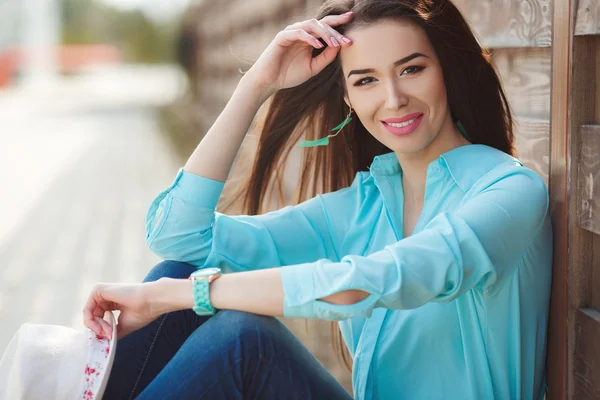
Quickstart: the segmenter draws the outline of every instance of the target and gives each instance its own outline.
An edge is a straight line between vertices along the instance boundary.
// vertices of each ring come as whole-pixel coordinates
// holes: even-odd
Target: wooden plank
[[[598,257],[600,254],[600,235],[592,235],[592,261],[589,270],[589,274],[588,279],[590,280],[591,290],[590,288],[591,297],[591,301],[587,304],[591,307],[597,310],[600,310],[600,269],[598,261]],[[596,372],[599,377],[600,375],[600,370]]]
[[[593,309],[578,309],[576,315],[575,322],[576,330],[576,345],[574,355],[574,364],[576,372],[573,377],[574,381],[573,383],[574,389],[573,398],[579,400],[595,400],[600,399],[600,380],[598,374],[600,370],[600,312]]]
[[[454,2],[480,37],[482,46],[487,48],[506,47],[550,47],[552,31],[552,0],[454,0]]]
[[[551,88],[551,72],[552,48],[517,48],[507,49],[503,48],[492,50],[492,61],[499,74],[513,112],[517,116],[548,120],[550,116]]]
[[[568,399],[576,399],[577,382],[574,377],[579,373],[575,364],[575,350],[578,345],[575,321],[578,309],[590,306],[593,299],[593,279],[594,261],[599,253],[600,249],[594,247],[594,234],[578,226],[578,220],[577,216],[580,205],[578,199],[578,166],[580,162],[581,150],[581,125],[593,123],[599,118],[595,115],[597,91],[595,82],[597,74],[596,59],[597,47],[593,36],[580,36],[574,38],[573,44],[571,86],[571,101],[569,112],[570,123],[569,128],[569,149],[567,162],[569,166],[568,178],[571,183],[568,187],[568,202],[567,215],[568,225],[565,229],[568,234],[568,250],[567,261],[568,269],[567,290],[568,296],[567,311],[567,365]],[[554,226],[555,235],[563,230]]]
[[[550,151],[549,136],[550,128],[551,74],[552,48],[504,48],[492,50],[492,60],[500,76],[515,119],[515,134],[518,157],[525,165],[538,173],[549,185]]]
[[[575,31],[575,35],[593,35],[600,34],[600,2],[597,0],[579,0],[579,2],[576,16]]]
[[[586,229],[596,234],[600,234],[600,159],[597,154],[600,154],[600,125],[583,125],[580,130],[580,155],[578,169],[578,224],[581,228]]]
[[[549,120],[541,120],[525,118],[516,118],[514,131],[517,151],[517,158],[527,167],[538,173],[544,180],[547,186],[549,184],[550,160],[550,125]]]
[[[550,308],[548,327],[547,378],[547,400],[564,400],[567,395],[567,338],[567,286],[568,235],[569,221],[567,217],[569,206],[568,184],[570,152],[569,139],[570,128],[569,117],[572,74],[572,62],[573,42],[571,33],[572,25],[572,0],[554,0],[551,12],[553,16],[552,25],[552,36],[553,50],[552,65],[551,132],[550,136],[551,146],[550,171],[550,209],[554,232],[553,243],[553,266]]]

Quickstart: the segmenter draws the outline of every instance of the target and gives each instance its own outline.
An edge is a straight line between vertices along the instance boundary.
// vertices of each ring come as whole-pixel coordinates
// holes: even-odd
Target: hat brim
[[[117,344],[117,328],[116,321],[114,315],[112,311],[107,311],[105,314],[104,319],[108,321],[112,328],[112,337],[109,344],[109,356],[104,375],[102,377],[100,385],[97,390],[95,398],[98,399],[102,399],[102,397],[106,388],[115,357]]]

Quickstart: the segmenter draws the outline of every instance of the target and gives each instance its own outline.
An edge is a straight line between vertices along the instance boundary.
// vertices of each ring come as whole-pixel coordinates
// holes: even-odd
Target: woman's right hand
[[[293,24],[280,31],[246,74],[245,77],[252,80],[263,92],[266,98],[278,90],[300,85],[323,70],[326,66],[334,60],[341,46],[351,46],[351,40],[343,36],[332,28],[349,22],[353,16],[352,12],[340,15],[329,15],[320,20],[312,19]],[[323,46],[317,38],[322,38],[329,46],[316,57],[312,57],[313,48],[319,48]]]
[[[117,337],[119,339],[138,329],[142,328],[160,316],[161,312],[151,305],[148,296],[149,286],[155,282],[148,283],[101,283],[94,285],[83,310],[83,317],[84,325],[100,336],[110,338],[114,333],[111,327],[103,318],[106,311],[120,310],[120,314],[118,318]]]

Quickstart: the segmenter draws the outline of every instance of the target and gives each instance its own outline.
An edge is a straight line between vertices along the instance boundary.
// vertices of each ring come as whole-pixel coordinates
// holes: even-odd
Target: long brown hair
[[[449,106],[454,121],[461,121],[473,144],[484,144],[514,155],[511,111],[497,74],[490,62],[489,54],[481,48],[466,21],[450,0],[328,0],[319,9],[316,18],[353,11],[355,15],[351,23],[334,28],[342,34],[350,29],[384,20],[403,18],[411,21],[423,29],[436,52],[443,71]],[[283,187],[281,166],[285,165],[291,150],[302,137],[312,141],[327,136],[332,128],[345,119],[347,107],[343,100],[345,86],[339,56],[320,73],[299,86],[279,91],[273,95],[261,128],[251,175],[237,191],[243,198],[242,208],[246,214],[255,215],[265,211],[267,194],[275,190],[283,202]],[[299,203],[319,194],[334,191],[349,186],[357,172],[366,170],[375,156],[392,151],[371,136],[358,119],[354,118],[328,146],[304,149],[294,203]],[[336,322],[331,324],[332,344],[336,353],[350,370],[352,360],[343,342]],[[313,49],[313,56],[318,55],[323,49]]]

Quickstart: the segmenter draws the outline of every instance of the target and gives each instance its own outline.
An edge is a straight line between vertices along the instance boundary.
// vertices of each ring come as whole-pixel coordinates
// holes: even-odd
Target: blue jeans
[[[353,398],[277,318],[230,310],[219,311],[213,316],[198,316],[191,309],[164,314],[145,327],[134,332],[118,341],[115,359],[104,396],[105,399],[222,399],[323,399],[332,400]],[[165,260],[151,270],[144,282],[155,281],[162,277],[186,278],[197,268],[189,264]]]

